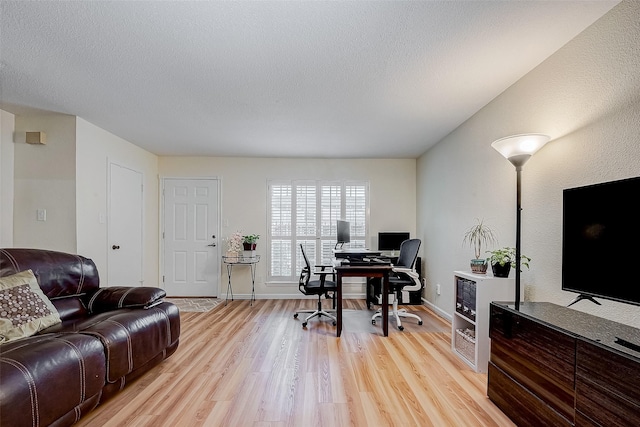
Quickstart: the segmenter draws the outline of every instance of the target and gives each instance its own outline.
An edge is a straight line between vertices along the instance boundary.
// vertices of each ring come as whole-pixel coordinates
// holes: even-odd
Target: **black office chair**
[[[401,323],[400,317],[408,317],[417,319],[419,326],[423,324],[422,319],[417,315],[406,311],[406,309],[398,309],[398,297],[402,290],[412,291],[421,289],[422,287],[419,280],[419,276],[415,269],[415,265],[418,253],[421,243],[421,239],[410,239],[402,242],[397,262],[394,264],[392,272],[389,278],[389,291],[393,296],[393,310],[392,314],[395,316],[399,331],[405,330]],[[372,317],[372,325],[376,323],[376,318],[382,316],[381,310],[378,310]]]
[[[309,261],[301,243],[300,248],[305,261],[306,265],[302,270],[299,280],[299,290],[305,295],[318,295],[318,304],[316,310],[297,310],[293,318],[297,318],[299,313],[311,313],[302,324],[303,329],[307,326],[307,323],[311,318],[325,316],[333,320],[333,325],[337,325],[337,318],[332,314],[322,309],[322,295],[328,296],[331,291],[335,299],[335,293],[337,289],[335,280],[327,280],[327,276],[335,274],[330,266],[315,265],[322,269],[319,271],[312,271]],[[320,276],[318,280],[310,280],[312,275]],[[335,300],[334,301],[335,308]]]

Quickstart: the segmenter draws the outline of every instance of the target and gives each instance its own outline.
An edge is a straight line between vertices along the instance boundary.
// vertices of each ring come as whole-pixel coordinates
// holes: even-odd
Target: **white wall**
[[[0,109],[0,247],[13,247],[13,220],[14,176],[14,147],[13,136],[15,128],[15,116],[12,114]]]
[[[76,253],[76,237],[75,226],[76,220],[75,177],[75,116],[51,113],[27,116],[15,115],[14,204],[14,246],[58,250],[72,253]],[[25,131],[40,131],[46,133],[47,145],[25,144]],[[46,221],[38,221],[36,215],[38,209],[46,209]]]
[[[206,157],[159,157],[159,172],[162,177],[195,177],[200,176],[217,177],[221,179],[221,222],[229,224],[221,229],[222,239],[237,230],[267,236],[267,181],[275,179],[356,180],[367,180],[370,184],[370,233],[372,237],[371,248],[377,245],[377,231],[389,231],[406,230],[415,236],[416,212],[416,161],[412,159],[390,160],[340,159],[230,158]],[[297,284],[285,286],[265,285],[267,262],[260,262],[256,271],[256,294],[260,298],[290,295],[297,298],[301,295],[297,289]],[[251,290],[248,269],[238,269],[234,274],[234,294],[249,294]],[[265,238],[258,240],[257,252],[266,260]],[[226,270],[222,268],[220,282],[221,294],[226,282]]]
[[[158,257],[158,157],[142,149],[78,117],[76,131],[76,150],[75,154],[77,173],[76,189],[77,201],[77,229],[78,253],[91,259],[96,263],[102,282],[108,282],[107,271],[107,260],[110,244],[107,240],[108,234],[107,208],[108,198],[108,163],[112,162],[141,172],[143,176],[144,193],[143,208],[144,217],[143,226],[144,241],[143,246],[143,278],[145,286],[159,286],[158,275],[159,270]]]
[[[561,251],[562,189],[640,175],[640,54],[637,47],[640,36],[640,2],[625,1],[619,5],[486,106],[418,160],[418,234],[425,242],[427,286],[425,296],[433,304],[450,314],[453,309],[453,270],[469,270],[469,259],[473,257],[472,249],[462,246],[464,231],[473,224],[476,217],[482,218],[497,231],[500,246],[515,246],[515,168],[489,145],[496,139],[513,134],[533,132],[550,134],[552,140],[524,166],[522,188],[522,252],[533,259],[530,271],[524,270],[522,277],[526,300],[547,301],[565,305],[577,295],[561,291]],[[640,327],[640,311],[638,307],[602,300],[602,307],[586,302],[577,303],[576,309]],[[622,254],[622,262],[627,269],[634,254]],[[442,295],[436,295],[434,290],[437,283],[442,284]]]

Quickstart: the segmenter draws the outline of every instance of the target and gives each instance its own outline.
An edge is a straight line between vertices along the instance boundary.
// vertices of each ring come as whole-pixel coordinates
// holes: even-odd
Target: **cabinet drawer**
[[[500,307],[492,304],[490,318],[490,338],[500,346],[504,347],[507,352],[520,361],[522,366],[536,371],[543,375],[550,377],[559,384],[569,389],[574,389],[575,373],[576,339],[572,336],[548,327],[543,324],[528,319],[515,313],[506,311]]]
[[[578,341],[577,348],[576,409],[600,425],[640,425],[640,391],[638,387],[640,380],[640,363],[632,359],[583,341]]]
[[[540,400],[553,409],[567,418],[572,419],[574,411],[575,392],[573,386],[573,381],[567,381],[563,376],[559,377],[555,374],[559,366],[545,366],[543,361],[535,360],[535,354],[531,355],[513,350],[508,342],[500,339],[492,339],[491,346],[491,356],[490,363],[499,368],[521,386],[526,388]],[[573,371],[574,365],[563,367],[567,371]],[[516,401],[517,406],[523,405]]]
[[[567,419],[573,420],[575,399],[575,338],[525,318],[515,313],[505,311],[498,307],[492,305],[490,322],[491,352],[490,361],[498,368]]]
[[[534,427],[547,426],[569,426],[573,425],[573,409],[569,419],[557,412],[538,397],[523,387],[505,372],[490,361],[488,371],[488,397],[515,423],[519,426],[530,426]]]

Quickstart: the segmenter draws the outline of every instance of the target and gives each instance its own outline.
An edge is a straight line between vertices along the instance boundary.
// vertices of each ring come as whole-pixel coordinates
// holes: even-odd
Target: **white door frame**
[[[159,243],[158,247],[159,269],[158,275],[161,286],[160,287],[166,291],[166,287],[164,279],[165,266],[164,265],[164,259],[165,241],[163,237],[165,221],[164,202],[164,197],[163,192],[165,180],[216,180],[218,185],[217,198],[216,202],[217,206],[217,216],[218,220],[216,224],[219,236],[221,231],[221,199],[222,177],[214,176],[199,176],[195,177],[177,176],[159,176],[159,205],[160,210],[159,221]],[[221,260],[221,249],[222,239],[217,235],[217,245],[214,249],[214,256]],[[218,297],[220,296],[221,290],[221,262],[217,262],[217,270],[215,274],[218,279]]]

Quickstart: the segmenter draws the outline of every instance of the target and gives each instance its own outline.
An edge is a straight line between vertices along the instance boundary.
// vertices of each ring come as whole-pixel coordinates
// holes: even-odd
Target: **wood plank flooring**
[[[179,348],[173,355],[82,419],[79,426],[328,426],[513,426],[511,422],[486,396],[486,375],[475,373],[451,352],[450,325],[423,306],[405,306],[421,316],[424,322],[421,327],[412,319],[403,320],[404,332],[399,331],[390,315],[389,337],[383,337],[380,324],[373,326],[370,319],[373,311],[367,310],[362,300],[344,300],[344,321],[342,337],[337,338],[330,319],[311,319],[306,330],[301,327],[305,314],[293,319],[294,310],[302,307],[313,309],[316,303],[312,300],[257,300],[251,308],[248,300],[230,302],[207,313],[181,313],[182,329]]]

